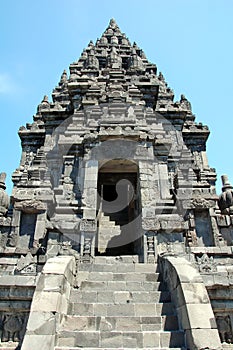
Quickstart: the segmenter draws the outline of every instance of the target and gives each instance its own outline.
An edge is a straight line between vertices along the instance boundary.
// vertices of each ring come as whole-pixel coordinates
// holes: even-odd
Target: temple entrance
[[[112,256],[123,255],[130,255],[141,254],[142,246],[141,238],[139,234],[139,214],[140,212],[138,196],[138,169],[137,164],[127,160],[111,160],[100,167],[98,177],[98,233],[97,240],[96,255],[108,255]]]

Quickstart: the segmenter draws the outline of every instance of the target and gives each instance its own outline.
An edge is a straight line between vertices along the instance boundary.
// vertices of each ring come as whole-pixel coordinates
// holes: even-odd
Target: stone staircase
[[[109,242],[110,242],[112,238],[120,235],[121,233],[121,229],[119,225],[116,225],[115,221],[112,221],[108,215],[106,215],[101,211],[100,210],[98,217],[99,224],[98,235],[98,252],[101,253],[105,253]]]
[[[95,257],[95,262],[91,264],[81,263],[78,268],[77,284],[78,288],[71,289],[69,311],[62,321],[57,334],[57,345],[54,350],[72,350],[85,349],[89,350],[106,349],[150,349],[150,350],[184,349],[184,333],[179,328],[177,317],[170,299],[170,293],[166,290],[166,286],[160,280],[160,274],[156,272],[157,266],[153,264],[139,264],[137,256],[105,257]]]

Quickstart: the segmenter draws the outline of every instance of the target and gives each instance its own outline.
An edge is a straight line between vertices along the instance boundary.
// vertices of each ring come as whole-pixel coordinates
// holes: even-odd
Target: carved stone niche
[[[29,214],[24,212],[21,212],[20,226],[19,235],[19,239],[17,245],[18,248],[33,248],[34,238],[37,219],[37,215],[33,213]]]
[[[195,226],[197,241],[197,245],[200,246],[213,246],[214,244],[213,236],[213,232],[211,224],[211,219],[210,214],[208,209],[203,209],[202,211],[196,210],[194,212],[195,222]]]
[[[9,342],[20,342],[23,338],[25,332],[28,315],[19,313],[12,313],[8,312],[10,313],[3,313],[0,315],[1,325],[0,324],[1,332],[1,341],[2,343]]]
[[[220,337],[222,343],[233,343],[233,338],[232,329],[231,320],[229,315],[218,315],[220,316],[216,316],[216,321]]]
[[[44,238],[46,227],[46,204],[41,201],[34,199],[19,201],[14,204],[13,222],[13,226],[15,226],[15,232],[18,234],[17,251],[22,253],[26,253],[28,249],[38,249],[38,240]]]

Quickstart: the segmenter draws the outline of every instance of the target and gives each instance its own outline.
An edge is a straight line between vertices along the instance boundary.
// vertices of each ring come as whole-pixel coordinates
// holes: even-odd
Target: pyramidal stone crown
[[[113,18],[99,40],[98,38],[95,44],[91,41],[81,55],[78,61],[70,64],[70,76],[64,71],[61,77],[58,87],[54,89],[52,96],[53,98],[53,103],[49,103],[47,98],[44,99],[39,107],[39,111],[46,109],[63,108],[68,108],[71,96],[73,99],[73,107],[76,109],[86,106],[95,105],[99,103],[108,103],[117,100],[133,104],[140,104],[161,111],[164,109],[186,111],[189,115],[189,120],[193,120],[190,104],[183,94],[179,102],[174,102],[174,93],[167,85],[162,73],[157,74],[157,66],[148,61],[143,50],[139,48],[135,42],[131,44],[127,37],[120,30]],[[80,98],[76,100],[75,95],[80,92]]]

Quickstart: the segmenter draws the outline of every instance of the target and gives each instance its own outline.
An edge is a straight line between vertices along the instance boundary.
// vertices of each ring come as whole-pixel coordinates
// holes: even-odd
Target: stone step
[[[81,281],[80,284],[80,289],[83,291],[158,291],[158,286],[155,282],[133,281],[91,281],[87,280],[85,281]]]
[[[81,281],[87,280],[94,281],[123,281],[144,282],[157,282],[159,278],[159,274],[154,272],[155,273],[150,273],[146,272],[142,273],[136,272],[119,272],[121,273],[115,272],[100,272],[90,271],[92,272],[86,271],[79,271],[77,275],[77,279]]]
[[[111,273],[118,272],[118,273],[125,272],[136,272],[145,273],[143,272],[150,273],[154,273],[158,270],[157,264],[139,263],[115,263],[111,264],[105,263],[99,263],[95,262],[95,263],[92,264],[88,263],[80,263],[78,266],[78,271],[87,271],[92,272],[90,271],[101,272],[113,272]],[[97,258],[94,259],[99,262],[99,258],[98,260],[96,260]]]
[[[155,210],[155,214],[175,214],[173,213],[177,214],[178,212],[178,210],[176,206],[160,206],[156,205]]]
[[[105,226],[106,227],[117,227],[121,228],[117,225],[116,225],[115,221],[109,220],[111,219],[105,216],[99,219],[99,227]]]
[[[75,347],[57,346],[53,349],[56,350],[113,350],[113,349],[115,350],[115,348],[107,347],[89,348],[91,347]],[[137,350],[186,350],[186,348],[184,347],[177,347],[173,348],[169,347],[170,348],[166,347],[161,348],[160,346],[158,347],[151,347],[141,348],[137,347]],[[122,348],[118,350],[125,350],[123,349],[131,350],[135,350],[135,348],[129,348],[125,346],[124,349]],[[5,350],[4,348],[3,350]]]
[[[94,263],[105,264],[125,263],[129,263],[127,264],[133,263],[137,263],[139,262],[139,258],[138,255],[122,255],[120,256],[96,256],[94,260]]]
[[[101,224],[104,223],[109,224],[114,226],[116,225],[115,221],[110,219],[110,217],[106,216],[101,216],[99,219],[99,225],[103,225]]]
[[[107,331],[103,332],[95,331],[91,332],[79,331],[63,331],[58,340],[58,347],[60,346],[73,347],[102,348],[106,349],[106,347],[117,349],[121,348],[125,349],[126,347],[133,348],[156,348],[182,347],[184,344],[184,335],[182,331],[163,331],[165,332],[157,331],[126,332],[111,332]]]
[[[72,303],[110,303],[117,304],[140,303],[149,303],[170,302],[170,293],[166,291],[134,291],[104,291],[106,290],[100,291],[82,291],[79,289],[72,290],[69,301]]]
[[[11,341],[9,342],[1,342],[1,344],[0,349],[3,350],[15,350],[19,349],[19,344],[20,343]]]
[[[111,221],[103,220],[103,218],[99,224],[99,229],[100,231],[104,231],[104,229],[107,233],[109,231],[107,230],[117,229],[120,233],[121,231],[121,230],[120,226],[115,224],[115,222]]]
[[[174,315],[174,311],[173,304],[169,302],[165,303],[135,303],[123,304],[101,303],[70,303],[68,309],[68,315],[85,316],[112,316],[110,317],[119,316],[133,316],[142,317],[168,315]]]
[[[112,220],[110,216],[106,215],[102,212],[98,215],[99,225],[99,226],[106,225],[107,228],[107,225],[112,226],[110,227],[118,226],[115,221],[116,220]]]
[[[64,317],[64,319],[58,331],[60,332],[67,331],[168,331],[179,330],[177,316],[171,315],[166,316],[144,317],[132,317],[126,316],[110,317],[88,316],[73,316],[69,315]]]

